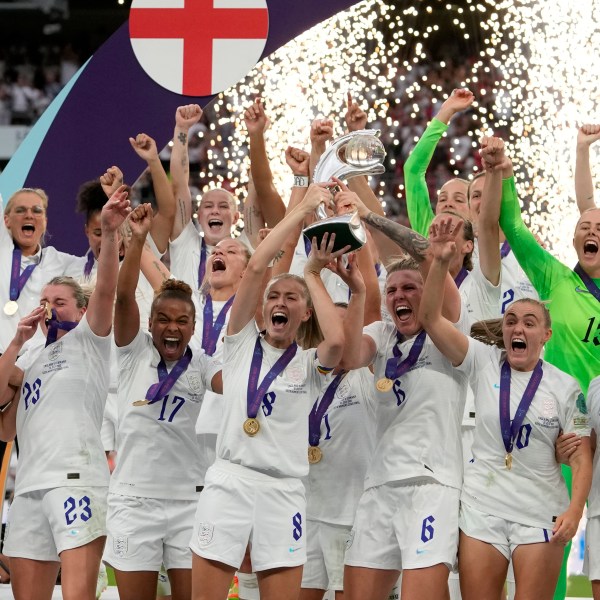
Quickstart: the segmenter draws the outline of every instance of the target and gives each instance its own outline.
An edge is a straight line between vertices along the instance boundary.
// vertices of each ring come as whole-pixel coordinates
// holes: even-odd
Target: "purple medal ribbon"
[[[502,245],[500,251],[500,255],[502,260],[503,259],[510,253],[511,249],[510,245],[508,241],[509,240],[505,240]]]
[[[84,269],[84,273],[85,277],[89,277],[92,271],[95,261],[95,257],[92,251],[93,250],[89,250],[86,256],[87,258],[86,265],[85,263]]]
[[[33,264],[28,266],[24,269],[22,275],[20,272],[21,268],[22,250],[15,244],[13,251],[10,286],[9,291],[9,299],[14,302],[18,299],[23,288],[37,265]]]
[[[421,331],[417,336],[412,346],[406,359],[400,362],[401,352],[395,345],[393,350],[394,356],[386,361],[385,374],[386,378],[393,380],[397,379],[405,374],[416,362],[423,348],[426,336],[426,331]]]
[[[378,277],[381,275],[381,264],[379,263],[375,263],[375,270]]]
[[[587,289],[596,299],[596,300],[600,301],[600,289],[589,275],[584,270],[578,262],[574,269],[574,271],[580,278]]]
[[[193,355],[191,350],[188,345],[184,354],[175,365],[169,374],[164,359],[161,359],[157,367],[159,381],[151,386],[146,393],[146,399],[151,405],[165,397],[169,392],[178,379],[187,369],[191,361]]]
[[[201,240],[201,248],[199,268],[198,277],[198,289],[202,288],[202,284],[205,276],[206,266],[207,252],[207,248],[206,243],[204,237]]]
[[[248,418],[255,419],[262,400],[275,378],[281,374],[294,357],[297,351],[297,345],[294,341],[278,359],[258,386],[258,381],[262,364],[263,354],[260,337],[257,338],[253,354],[247,388],[247,414]]]
[[[75,328],[78,324],[78,322],[63,321],[59,321],[55,309],[52,309],[52,318],[46,321],[47,326],[48,330],[45,347],[53,343],[57,340],[57,335],[59,330],[69,331]]]
[[[222,308],[213,326],[213,306],[211,294],[207,294],[203,311],[203,324],[202,347],[205,352],[208,356],[212,356],[216,349],[218,339],[225,322],[229,310],[236,295],[231,296],[230,298]]]
[[[309,415],[309,446],[318,446],[320,441],[320,431],[322,419],[333,401],[335,394],[340,384],[348,372],[342,370],[337,374],[333,380],[328,386],[322,397],[320,403],[317,399]]]
[[[512,452],[514,440],[515,440],[541,381],[543,375],[542,360],[539,360],[534,369],[523,396],[518,406],[513,420],[510,419],[510,398],[511,368],[506,359],[501,368],[500,391],[500,401],[499,408],[501,432],[504,445],[507,455]]]
[[[456,285],[459,290],[466,277],[468,276],[469,272],[466,268],[462,267],[455,278],[454,277],[454,281]]]

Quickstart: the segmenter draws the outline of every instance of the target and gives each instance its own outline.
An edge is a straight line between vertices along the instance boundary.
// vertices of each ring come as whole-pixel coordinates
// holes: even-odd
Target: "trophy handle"
[[[322,201],[318,206],[315,211],[318,219],[321,220],[328,218],[328,216],[325,209],[325,205]]]

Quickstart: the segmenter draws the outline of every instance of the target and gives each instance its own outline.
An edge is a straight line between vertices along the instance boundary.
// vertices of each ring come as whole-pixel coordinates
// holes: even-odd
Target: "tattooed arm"
[[[176,119],[170,165],[173,188],[176,204],[176,212],[171,235],[171,241],[177,238],[191,219],[192,213],[192,201],[189,186],[189,170],[188,137],[190,127],[199,121],[202,116],[202,111],[199,105],[192,104],[179,107],[176,112]]]
[[[155,292],[159,290],[164,281],[168,280],[172,275],[164,263],[155,255],[147,241],[146,240],[142,250],[140,268],[141,266],[141,271],[152,287]]]
[[[427,239],[413,230],[371,211],[363,217],[364,221],[376,230],[380,231],[387,237],[403,249],[420,264],[428,258],[428,253],[429,243]]]

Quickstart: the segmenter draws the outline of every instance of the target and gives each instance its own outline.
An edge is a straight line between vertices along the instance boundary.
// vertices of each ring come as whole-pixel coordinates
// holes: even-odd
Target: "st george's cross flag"
[[[133,0],[130,11],[129,30],[133,51],[141,66],[150,77],[164,88],[179,94],[195,96],[206,96],[218,93],[236,83],[254,67],[260,58],[268,36],[268,10],[265,0]]]

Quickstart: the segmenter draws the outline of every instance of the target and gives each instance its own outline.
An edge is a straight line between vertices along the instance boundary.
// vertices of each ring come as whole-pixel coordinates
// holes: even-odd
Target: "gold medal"
[[[45,312],[45,316],[46,320],[51,320],[52,318],[52,310],[49,304],[47,302],[44,306]]]
[[[260,425],[257,419],[253,418],[247,418],[243,424],[243,429],[246,434],[251,437],[255,436],[260,430]]]
[[[387,378],[382,378],[377,381],[376,386],[377,390],[381,392],[387,392],[391,390],[393,386],[393,382],[391,379]]]
[[[505,457],[505,465],[508,470],[511,470],[512,468],[512,455],[511,453],[507,453]]]
[[[151,402],[150,401],[146,399],[142,400],[138,400],[133,402],[133,406],[137,407],[147,405]]]
[[[18,304],[16,301],[10,300],[5,304],[4,308],[4,312],[7,316],[11,316],[15,314],[18,310]]]
[[[321,461],[323,454],[320,448],[316,446],[309,446],[308,451],[308,462],[311,464],[315,464]]]

